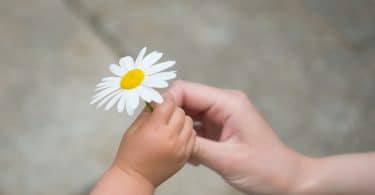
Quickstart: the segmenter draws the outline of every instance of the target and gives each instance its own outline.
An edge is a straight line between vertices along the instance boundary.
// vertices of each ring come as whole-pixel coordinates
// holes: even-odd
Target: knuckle
[[[158,109],[158,113],[161,115],[163,115],[163,116],[168,114],[168,112],[169,114],[171,109],[167,108],[170,107],[166,105],[170,105],[170,102],[166,101],[163,103],[165,105],[163,106],[158,105],[156,109]]]
[[[164,92],[162,96],[163,96],[165,102],[168,103],[174,103],[174,99],[172,95],[170,95],[172,94],[168,92]]]
[[[163,144],[165,144],[165,147],[169,148],[173,148],[174,147],[176,143],[175,144],[176,140],[176,136],[174,134],[170,133],[164,133],[163,138]]]
[[[164,103],[163,109],[167,111],[170,110],[170,109],[175,107],[175,103],[174,99],[171,95],[170,93],[165,93],[164,95],[163,93],[164,100],[163,105]]]
[[[170,136],[173,137],[169,140],[168,144],[169,142],[168,146],[170,149],[174,149],[174,150],[179,148],[181,147],[181,143],[179,139],[177,138],[179,137],[174,136]]]
[[[168,98],[170,106],[173,108],[176,107],[176,103],[174,98],[170,95],[170,97]]]
[[[168,115],[169,113],[173,112],[173,110],[175,106],[176,105],[174,100],[171,96],[170,93],[165,93],[164,92],[163,97],[164,100],[162,104],[156,104],[155,109],[157,113],[164,116],[164,115]]]

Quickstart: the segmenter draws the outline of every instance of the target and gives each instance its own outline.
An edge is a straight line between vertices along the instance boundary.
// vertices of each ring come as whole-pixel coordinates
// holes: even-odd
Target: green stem
[[[146,102],[145,103],[147,108],[150,112],[154,112],[152,111],[154,110],[152,105],[150,104],[152,103]]]

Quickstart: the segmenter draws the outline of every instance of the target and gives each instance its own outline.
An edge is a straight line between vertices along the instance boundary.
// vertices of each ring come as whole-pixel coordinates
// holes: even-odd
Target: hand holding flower
[[[195,144],[195,132],[193,129],[193,123],[191,118],[185,115],[184,111],[176,105],[170,94],[166,93],[162,104],[154,104],[154,112],[143,111],[136,120],[130,127],[124,135],[115,160],[108,174],[124,175],[127,182],[122,182],[122,187],[118,186],[117,189],[123,189],[123,192],[138,194],[147,194],[139,192],[135,193],[132,189],[139,190],[148,186],[152,191],[165,180],[175,174],[178,170],[182,168],[191,155]],[[117,179],[111,184],[102,184],[99,182],[93,192],[93,194],[106,194],[102,191],[108,192],[109,186],[114,186],[112,185],[122,179]],[[111,179],[102,179],[102,182],[107,182]],[[130,187],[125,184],[132,184]],[[137,186],[141,183],[141,187]]]
[[[157,186],[171,176],[181,168],[190,157],[193,151],[195,140],[195,132],[193,129],[192,119],[184,113],[182,109],[176,106],[172,97],[167,92],[164,96],[164,103],[160,105],[155,105],[154,112],[151,113],[146,111],[142,112],[134,123],[125,134],[121,143],[114,165],[127,172],[135,172],[143,177],[152,183],[152,185]]]

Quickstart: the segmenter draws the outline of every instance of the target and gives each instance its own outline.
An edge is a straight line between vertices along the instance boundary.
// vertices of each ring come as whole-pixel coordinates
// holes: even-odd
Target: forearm
[[[301,174],[299,177],[299,182],[293,194],[304,194],[308,195],[313,194],[319,194],[326,195],[335,194],[346,195],[357,194],[366,195],[375,194],[375,153],[365,153],[361,154],[355,154],[341,155],[317,159],[306,159],[302,167]]]
[[[98,195],[119,194],[130,195],[134,194],[141,195],[152,195],[154,191],[154,188],[151,183],[148,182],[139,177],[139,176],[127,173],[117,167],[113,166],[107,171],[97,183],[94,188],[90,194],[93,195]]]

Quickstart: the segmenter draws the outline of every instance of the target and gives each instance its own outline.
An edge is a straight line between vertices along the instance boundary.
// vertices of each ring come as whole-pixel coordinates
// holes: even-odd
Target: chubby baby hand
[[[177,107],[173,98],[169,93],[164,93],[164,102],[161,104],[155,104],[153,113],[145,110],[140,114],[136,120],[130,127],[124,135],[115,160],[113,165],[132,177],[149,182],[155,188],[182,168],[191,155],[194,149],[196,134],[193,128],[193,121],[181,108]]]

